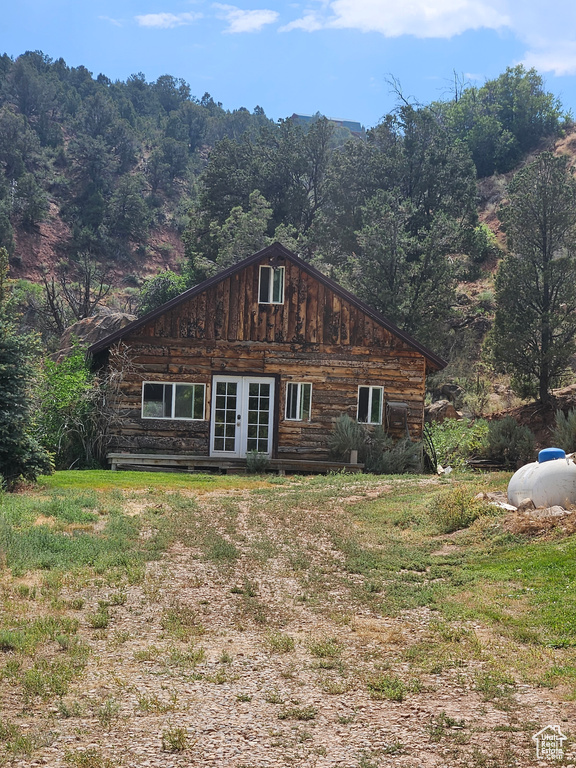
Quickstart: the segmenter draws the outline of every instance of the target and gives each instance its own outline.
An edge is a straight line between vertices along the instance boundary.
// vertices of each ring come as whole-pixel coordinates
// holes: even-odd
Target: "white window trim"
[[[286,382],[285,399],[285,420],[290,421],[307,422],[311,421],[312,413],[312,401],[313,387],[311,382]],[[289,416],[287,412],[288,410],[288,386],[293,386],[297,387],[296,402],[296,410],[298,414],[300,413],[302,400],[302,390],[303,386],[310,386],[310,412],[308,418],[302,418],[298,417],[294,418]]]
[[[357,422],[372,425],[382,425],[383,420],[384,386],[379,385],[358,385],[357,402]],[[360,390],[361,388],[369,388],[368,409],[367,411],[368,421],[359,421]],[[370,421],[370,415],[372,411],[373,390],[380,390],[381,394],[380,400],[379,421]]]
[[[284,304],[285,288],[285,266],[276,267],[271,265],[264,264],[260,265],[259,274],[258,297],[258,304],[274,304],[279,305]],[[261,294],[262,276],[262,268],[270,269],[268,291],[269,301],[262,301],[260,298]],[[273,298],[274,276],[275,271],[280,271],[282,275],[282,295],[280,301],[274,301]]]
[[[206,392],[207,384],[199,382],[191,382],[179,381],[175,382],[155,381],[143,381],[141,393],[141,418],[149,420],[164,420],[193,421],[206,421]],[[144,390],[146,384],[172,386],[172,403],[171,416],[148,416],[144,415]],[[177,386],[203,387],[203,414],[201,419],[190,417],[178,417],[174,415],[176,403],[175,390]]]

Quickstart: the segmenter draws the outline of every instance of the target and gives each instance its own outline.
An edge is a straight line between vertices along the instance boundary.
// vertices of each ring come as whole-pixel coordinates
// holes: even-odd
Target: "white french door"
[[[241,458],[246,456],[247,452],[254,451],[269,455],[272,451],[274,401],[274,378],[216,376],[213,378],[211,404],[211,455]]]

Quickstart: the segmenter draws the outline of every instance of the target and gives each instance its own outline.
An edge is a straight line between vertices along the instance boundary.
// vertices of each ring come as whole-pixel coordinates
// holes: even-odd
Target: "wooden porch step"
[[[228,474],[246,472],[246,459],[228,459],[217,457],[212,457],[177,454],[146,454],[124,453],[110,453],[107,457],[112,470],[127,469],[138,469],[154,471],[174,471],[193,472],[218,470]],[[334,471],[344,471],[352,473],[362,472],[364,464],[338,462],[280,458],[270,460],[270,470],[280,473],[289,472],[305,472],[322,474]]]

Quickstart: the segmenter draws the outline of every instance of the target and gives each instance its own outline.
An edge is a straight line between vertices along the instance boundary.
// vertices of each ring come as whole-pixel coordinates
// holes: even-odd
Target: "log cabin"
[[[227,469],[246,463],[246,455],[255,452],[266,455],[280,470],[329,466],[328,438],[336,420],[342,413],[368,425],[382,424],[395,437],[421,438],[424,420],[425,376],[444,367],[446,362],[278,242],[192,288],[89,347],[95,365],[114,374],[119,382],[110,429],[110,460],[113,469],[130,465],[175,465],[191,470],[211,466]]]

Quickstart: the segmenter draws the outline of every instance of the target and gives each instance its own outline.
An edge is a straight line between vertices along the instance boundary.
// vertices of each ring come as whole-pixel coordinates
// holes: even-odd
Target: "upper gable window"
[[[285,267],[260,266],[259,297],[259,303],[270,304],[283,304],[284,300],[284,285]]]

